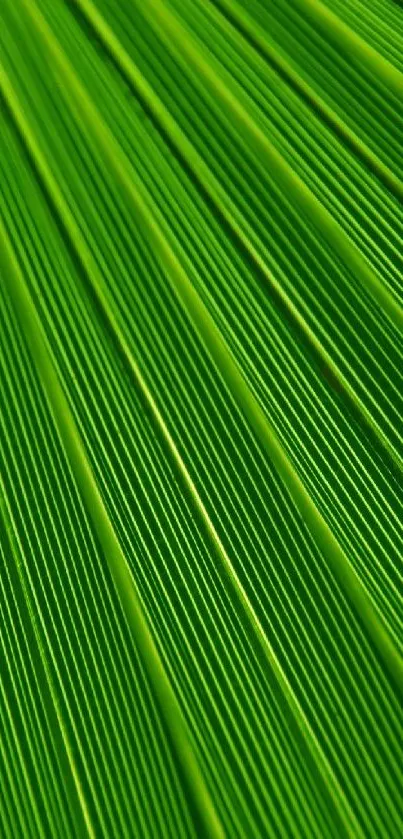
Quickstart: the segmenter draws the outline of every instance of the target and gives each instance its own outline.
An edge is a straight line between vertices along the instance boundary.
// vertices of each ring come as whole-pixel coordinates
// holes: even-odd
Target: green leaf
[[[403,325],[402,13],[390,0],[260,2],[256,0],[121,0],[4,0],[1,11],[0,234],[0,651],[0,825],[4,837],[316,836],[399,837],[402,825],[403,661],[402,557],[403,553]]]

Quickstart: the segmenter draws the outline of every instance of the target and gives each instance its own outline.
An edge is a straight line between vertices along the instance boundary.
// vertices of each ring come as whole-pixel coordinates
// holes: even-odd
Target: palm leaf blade
[[[378,18],[377,39],[366,50],[363,29],[333,3],[338,22],[328,39],[321,28],[326,6],[293,1],[287,37],[281,8],[239,3],[123,3],[117,9],[104,0],[73,3],[5,2],[1,85],[7,113],[0,131],[3,197],[1,458],[2,648],[6,664],[1,693],[4,835],[193,835],[398,836],[401,824],[402,660],[401,562],[403,539],[401,463],[402,355],[400,171],[398,161],[399,38],[385,48],[395,10]],[[301,72],[301,86],[290,85],[292,32],[302,18],[301,45],[311,38],[312,60]],[[337,89],[317,74],[322,50],[351,86],[344,110]],[[391,80],[382,128],[373,124],[387,78]],[[273,49],[285,59],[287,76],[270,62]],[[364,99],[370,77],[374,79],[374,113]],[[335,135],[330,112],[345,120],[345,131]],[[335,44],[354,60],[350,71],[335,53]]]

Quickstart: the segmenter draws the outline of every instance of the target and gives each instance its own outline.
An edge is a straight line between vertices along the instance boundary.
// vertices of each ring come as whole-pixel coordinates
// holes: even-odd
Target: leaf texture
[[[0,242],[0,651],[0,825],[4,837],[400,837],[403,824],[403,624],[402,589],[403,522],[403,248],[403,133],[402,10],[390,0],[289,0],[120,0],[3,0],[0,12]]]

